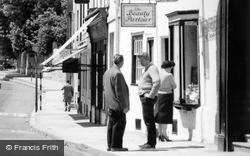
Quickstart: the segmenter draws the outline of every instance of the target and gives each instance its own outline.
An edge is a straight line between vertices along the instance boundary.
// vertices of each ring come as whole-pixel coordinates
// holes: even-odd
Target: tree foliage
[[[9,31],[7,36],[11,42],[12,47],[14,55],[19,55],[23,52],[32,52],[32,47],[37,46],[39,47],[37,52],[42,55],[49,55],[52,51],[52,43],[56,41],[59,45],[65,42],[66,38],[66,19],[65,15],[66,5],[66,0],[2,0],[3,4],[1,5],[0,10],[9,21]]]
[[[11,43],[8,37],[7,36],[7,35],[9,31],[9,23],[8,18],[5,17],[2,11],[0,11],[0,56],[8,57],[9,58],[13,58],[15,57],[12,51]]]
[[[65,17],[57,15],[55,11],[52,9],[48,9],[48,10],[44,12],[44,14],[39,15],[37,19],[34,22],[35,25],[39,25],[39,27],[36,40],[35,42],[36,42],[39,48],[39,53],[43,54],[44,55],[49,55],[52,50],[52,43],[55,42],[60,45],[64,43],[66,38],[66,28],[67,22]]]

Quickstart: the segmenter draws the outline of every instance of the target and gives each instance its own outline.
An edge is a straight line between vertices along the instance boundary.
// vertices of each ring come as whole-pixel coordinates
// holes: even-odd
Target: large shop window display
[[[175,92],[175,101],[174,103],[176,108],[183,109],[197,109],[200,105],[200,93],[199,72],[198,49],[198,20],[194,15],[195,11],[190,11],[188,17],[193,17],[191,18],[183,19],[177,18],[181,20],[174,20],[174,17],[178,15],[179,12],[169,15],[170,21],[172,18],[174,22],[169,23],[170,33],[170,51],[169,55],[175,55],[168,57],[173,59],[176,64],[175,68],[173,73],[176,80],[177,86],[178,86]],[[188,13],[185,12],[187,16]]]

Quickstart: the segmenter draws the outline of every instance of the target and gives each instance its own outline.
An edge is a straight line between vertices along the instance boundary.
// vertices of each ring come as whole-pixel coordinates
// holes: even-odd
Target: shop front
[[[83,86],[83,90],[85,90],[85,94],[82,95],[84,101],[86,101],[86,96],[89,103],[83,103],[84,112],[89,112],[90,122],[104,125],[106,122],[106,115],[104,102],[103,89],[103,75],[106,70],[106,65],[107,59],[106,61],[107,49],[107,36],[108,32],[107,23],[107,15],[106,8],[94,8],[90,10],[90,14],[86,18],[86,20],[92,16],[98,13],[98,15],[92,23],[88,27],[88,32],[90,36],[91,48],[91,52],[89,55],[85,55],[85,59],[89,60],[89,64],[85,65],[83,63],[83,68],[85,68],[85,71],[83,71],[81,81],[85,81],[85,85]],[[86,77],[89,81],[84,80]],[[85,87],[89,88],[87,91]]]

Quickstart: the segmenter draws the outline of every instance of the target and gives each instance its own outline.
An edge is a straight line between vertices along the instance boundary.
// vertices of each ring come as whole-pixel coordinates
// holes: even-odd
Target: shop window
[[[137,84],[141,77],[143,72],[143,65],[142,67],[139,61],[139,57],[142,53],[143,45],[143,35],[139,35],[137,36],[133,36],[132,39],[132,82],[133,84]]]
[[[181,12],[173,13],[169,15],[170,21],[169,25],[170,29],[170,60],[174,60],[176,64],[174,74],[177,81],[177,88],[175,96],[175,100],[178,101],[177,103],[185,105],[190,105],[195,107],[200,105],[199,99],[200,99],[199,81],[198,44],[198,18],[192,18],[197,16],[194,15],[198,15],[198,11],[187,11]],[[178,16],[178,14],[182,14],[182,17],[187,17],[182,20],[180,17],[178,21],[171,22],[171,19],[175,19],[178,17],[173,17],[172,15]],[[184,13],[187,16],[183,16]],[[193,17],[189,18],[188,17]],[[172,54],[172,59],[171,57]]]

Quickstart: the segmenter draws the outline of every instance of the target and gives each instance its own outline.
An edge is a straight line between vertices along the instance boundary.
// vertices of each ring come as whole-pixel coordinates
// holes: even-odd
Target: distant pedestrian
[[[171,70],[175,65],[175,63],[171,61],[164,61],[161,66],[162,70],[160,71],[160,75],[161,85],[158,92],[158,100],[155,107],[155,120],[157,124],[158,122],[158,132],[159,136],[158,137],[160,141],[171,141],[167,135],[167,124],[172,124],[173,122],[173,89],[177,88],[176,87],[176,84],[172,75]]]
[[[108,118],[107,129],[107,139],[108,151],[127,151],[128,149],[123,147],[123,137],[125,129],[126,123],[126,114],[129,110],[129,90],[123,75],[119,69],[123,66],[124,60],[122,55],[116,54],[114,57],[114,64],[110,69],[105,72],[104,77],[105,102],[107,109]]]
[[[31,80],[32,82],[32,78],[34,75],[34,68],[32,64],[30,63],[32,62],[29,62],[28,69],[28,73],[30,74]]]
[[[72,98],[74,94],[74,90],[72,86],[71,85],[69,80],[67,80],[67,84],[61,89],[64,90],[64,97],[65,107],[65,111],[68,111],[69,113],[70,109],[70,103],[71,105]]]
[[[139,58],[141,65],[145,67],[145,70],[138,85],[140,99],[142,104],[142,108],[143,118],[146,125],[147,131],[147,141],[145,144],[138,146],[142,149],[144,149],[155,148],[156,142],[156,131],[154,115],[154,105],[157,100],[157,93],[160,86],[160,80],[158,68],[150,62],[150,57],[148,53],[143,53]]]

